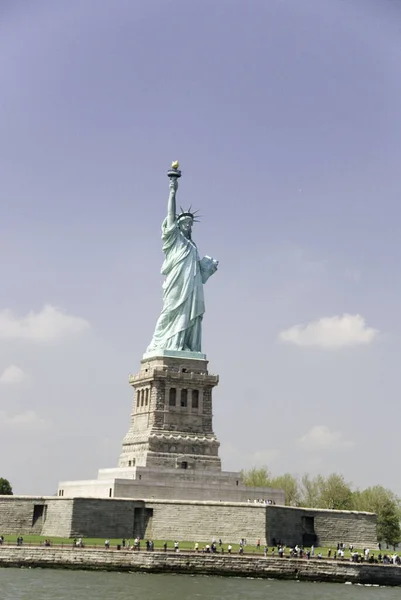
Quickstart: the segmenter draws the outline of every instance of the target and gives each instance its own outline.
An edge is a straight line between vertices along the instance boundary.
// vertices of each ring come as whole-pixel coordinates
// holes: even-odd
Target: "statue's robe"
[[[205,309],[202,275],[197,247],[193,241],[185,237],[178,226],[177,219],[170,228],[168,227],[166,218],[162,225],[163,252],[165,253],[165,259],[161,271],[165,278],[163,285],[163,308],[156,325],[154,335],[148,351],[159,349],[181,350],[196,352],[201,352],[201,328],[202,320]]]

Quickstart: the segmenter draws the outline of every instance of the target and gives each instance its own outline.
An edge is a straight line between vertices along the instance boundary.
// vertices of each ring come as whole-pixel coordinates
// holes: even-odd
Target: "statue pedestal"
[[[119,468],[144,467],[167,469],[179,469],[221,471],[221,461],[218,455],[219,443],[212,429],[212,390],[218,383],[218,376],[208,374],[206,356],[200,353],[166,351],[158,352],[145,354],[141,362],[141,369],[138,374],[130,376],[129,382],[134,390],[133,404],[130,427],[123,441],[119,464]]]
[[[130,425],[122,443],[122,449],[117,468],[100,469],[97,480],[60,482],[58,494],[70,498],[129,498],[147,502],[156,499],[162,503],[172,500],[197,502],[206,500],[222,502],[246,502],[249,497],[268,498],[284,505],[284,495],[282,491],[257,488],[249,489],[243,484],[240,473],[222,471],[219,453],[219,443],[213,431],[212,420],[212,392],[219,382],[219,377],[208,372],[208,362],[197,353],[189,353],[196,356],[172,355],[166,350],[161,356],[160,351],[142,358],[140,372],[130,376],[129,382],[133,389],[133,400]]]

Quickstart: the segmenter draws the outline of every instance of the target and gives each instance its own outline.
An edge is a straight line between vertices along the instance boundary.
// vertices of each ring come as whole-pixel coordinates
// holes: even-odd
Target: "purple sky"
[[[203,218],[193,233],[201,253],[217,257],[220,269],[205,287],[204,347],[212,372],[221,374],[214,398],[214,424],[225,469],[234,470],[267,464],[274,474],[340,472],[358,488],[380,483],[401,494],[400,480],[394,473],[395,454],[398,450],[401,340],[399,263],[401,259],[399,191],[401,187],[401,4],[395,0],[230,0],[183,1],[3,0],[0,6],[0,157],[2,204],[0,227],[0,475],[9,478],[17,493],[54,494],[59,480],[95,477],[98,467],[115,467],[132,408],[127,374],[138,371],[140,358],[149,343],[161,305],[161,223],[165,214],[168,191],[167,168],[178,157],[183,173],[178,194],[179,203],[199,208]]]

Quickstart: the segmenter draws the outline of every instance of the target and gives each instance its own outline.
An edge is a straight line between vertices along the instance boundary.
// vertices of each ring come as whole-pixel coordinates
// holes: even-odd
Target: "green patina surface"
[[[165,278],[163,285],[163,308],[157,321],[152,340],[145,356],[154,355],[159,351],[168,350],[180,353],[182,357],[193,358],[192,353],[196,353],[195,358],[205,358],[201,353],[202,335],[202,321],[205,309],[203,286],[209,278],[217,270],[218,262],[207,256],[200,259],[197,247],[192,238],[192,227],[195,220],[195,214],[189,209],[177,215],[176,206],[176,194],[178,187],[178,177],[174,175],[174,168],[169,172],[170,182],[170,190],[168,202],[167,215],[162,225],[163,250],[165,257],[161,271]]]

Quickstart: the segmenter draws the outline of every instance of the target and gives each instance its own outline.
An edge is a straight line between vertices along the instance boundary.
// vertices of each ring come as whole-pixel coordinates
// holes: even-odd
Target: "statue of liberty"
[[[190,207],[186,212],[182,208],[179,215],[176,210],[176,194],[178,187],[178,179],[181,175],[178,162],[176,160],[168,172],[170,192],[168,201],[167,216],[163,222],[162,229],[163,251],[166,256],[160,272],[166,277],[163,286],[163,307],[157,322],[152,340],[147,352],[153,352],[157,350],[168,350],[194,352],[201,353],[202,321],[205,308],[203,286],[211,275],[217,270],[218,262],[207,256],[200,260],[196,244],[192,239],[192,230],[193,224],[196,220],[196,211],[192,213]]]

